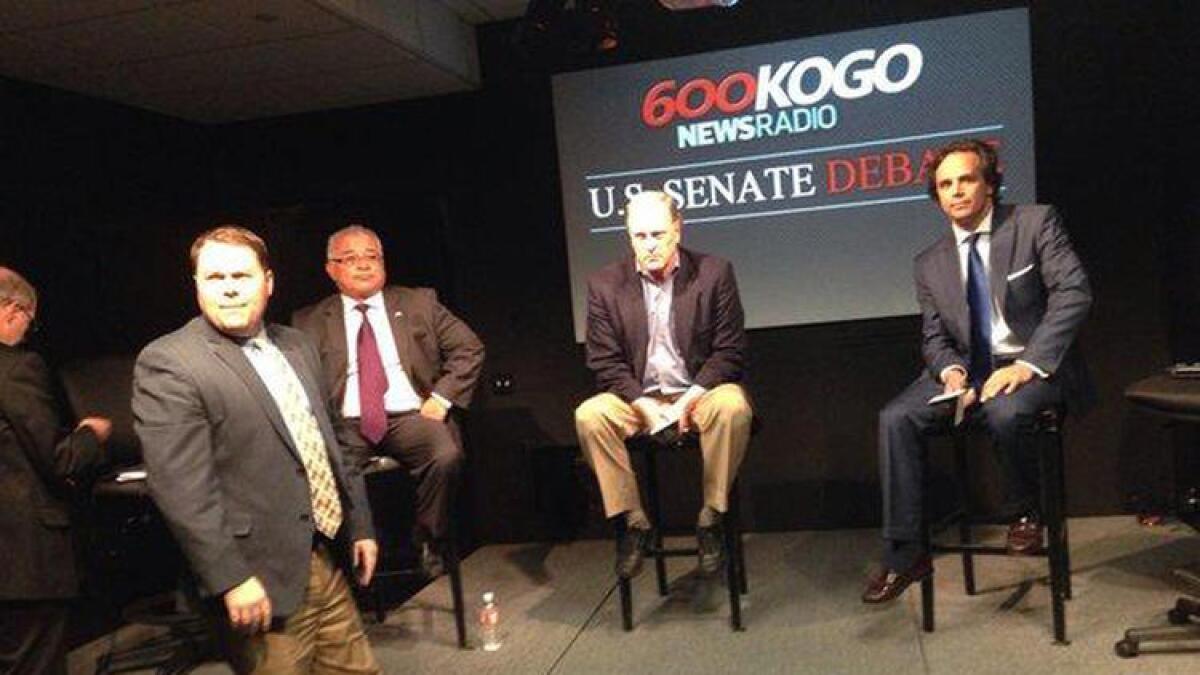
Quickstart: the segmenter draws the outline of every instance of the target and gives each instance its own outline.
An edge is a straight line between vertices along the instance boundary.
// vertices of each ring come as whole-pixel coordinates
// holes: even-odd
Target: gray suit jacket
[[[96,435],[87,427],[71,431],[64,426],[55,400],[50,372],[38,354],[0,343],[0,572],[0,601],[74,597],[79,587],[73,550],[69,499],[73,480],[87,480],[104,460]]]
[[[135,368],[133,406],[135,429],[143,447],[150,492],[176,537],[199,580],[203,595],[218,596],[254,575],[263,582],[277,617],[289,616],[300,604],[309,578],[309,561],[314,533],[308,481],[301,460],[275,402],[237,342],[221,334],[200,316],[175,331],[152,342],[140,353]],[[303,334],[286,326],[268,325],[268,335],[287,358],[303,384],[324,438],[346,516],[337,540],[341,543],[374,537],[361,475],[344,463],[323,402],[327,399],[318,380],[319,364],[315,349]]]
[[[1020,358],[1041,368],[1061,383],[1066,399],[1073,409],[1084,410],[1093,402],[1095,393],[1082,360],[1073,344],[1093,300],[1087,275],[1073,250],[1058,213],[1051,205],[996,205],[994,212],[989,257],[989,285],[1008,326],[1027,345]],[[923,356],[930,375],[936,380],[943,369],[951,365],[968,366],[970,346],[969,312],[953,233],[948,233],[915,258],[916,291],[923,318]]]
[[[671,328],[689,376],[695,384],[708,388],[727,383],[740,383],[745,379],[746,343],[743,311],[732,265],[725,259],[679,248],[680,267],[673,285]],[[629,255],[598,270],[588,279],[586,338],[587,366],[594,372],[600,389],[630,402],[643,394],[642,379],[646,365],[648,338],[647,314],[642,286],[633,257]]]
[[[468,409],[481,372],[485,352],[483,343],[467,325],[437,301],[437,294],[432,289],[389,286],[383,290],[385,306],[401,363],[417,394],[424,399],[435,391],[459,408]],[[310,335],[318,347],[331,406],[340,418],[348,374],[348,352],[341,296],[336,294],[298,311],[292,316],[292,325]]]

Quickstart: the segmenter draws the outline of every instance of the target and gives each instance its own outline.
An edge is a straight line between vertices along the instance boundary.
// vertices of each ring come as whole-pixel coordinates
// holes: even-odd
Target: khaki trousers
[[[316,546],[311,554],[309,584],[302,604],[280,627],[273,625],[271,631],[250,636],[232,633],[226,620],[224,636],[228,641],[231,664],[236,672],[257,675],[382,674],[371,650],[344,574],[334,563],[325,546]]]
[[[636,476],[624,440],[646,430],[641,417],[633,407],[614,394],[602,393],[588,399],[576,409],[576,428],[584,456],[597,476],[607,517],[613,517],[627,511],[642,509]],[[703,484],[704,504],[723,514],[727,509],[727,496],[745,453],[750,433],[752,411],[744,391],[738,384],[721,384],[701,396],[694,409],[693,420],[699,432],[703,466]]]

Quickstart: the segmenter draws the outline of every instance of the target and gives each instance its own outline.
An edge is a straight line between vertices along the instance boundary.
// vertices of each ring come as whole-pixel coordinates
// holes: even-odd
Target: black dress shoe
[[[629,579],[637,576],[641,571],[645,555],[649,550],[652,539],[652,529],[647,528],[627,527],[618,536],[618,548],[615,569],[616,575],[620,578]]]
[[[697,533],[699,568],[704,575],[713,575],[720,571],[724,563],[724,536],[722,524],[718,522],[710,526],[697,526]]]
[[[1042,549],[1044,528],[1039,521],[1036,516],[1026,516],[1011,524],[1007,533],[1007,548],[1009,553],[1015,555],[1031,555],[1039,553]]]
[[[884,569],[876,576],[870,579],[861,597],[863,602],[869,604],[877,604],[891,601],[900,595],[913,583],[924,579],[932,575],[933,569],[930,556],[922,554],[912,566],[901,572],[888,569]]]
[[[420,554],[420,565],[424,575],[430,579],[436,578],[442,575],[445,570],[444,560],[437,545],[427,541],[422,543]]]

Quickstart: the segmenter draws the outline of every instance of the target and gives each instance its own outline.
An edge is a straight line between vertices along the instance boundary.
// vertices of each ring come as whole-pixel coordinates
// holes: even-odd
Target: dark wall
[[[186,246],[196,231],[229,218],[258,228],[272,246],[278,280],[272,315],[278,320],[331,290],[321,268],[325,235],[349,217],[364,217],[384,234],[392,280],[431,286],[484,337],[490,351],[486,377],[511,373],[514,392],[501,397],[483,385],[468,424],[471,461],[465,505],[476,538],[492,541],[548,536],[578,522],[588,481],[574,485],[572,408],[593,390],[572,332],[549,81],[550,71],[685,53],[945,15],[945,2],[745,1],[731,11],[668,14],[653,3],[624,3],[621,54],[595,58],[552,47],[532,57],[511,48],[512,23],[485,26],[478,32],[486,86],[477,92],[420,101],[207,128],[29,86],[0,82],[0,150],[4,156],[0,221],[6,243],[0,259],[28,272],[47,296],[45,348],[60,360],[109,352],[131,352],[194,313],[186,267]],[[1103,397],[1099,411],[1067,427],[1071,511],[1079,515],[1120,511],[1126,492],[1160,486],[1167,479],[1165,440],[1151,421],[1130,413],[1121,396],[1122,387],[1196,345],[1196,253],[1194,177],[1184,175],[1182,139],[1194,132],[1181,91],[1191,40],[1180,20],[1183,2],[1097,3],[1037,2],[1031,6],[1040,199],[1060,206],[1095,286],[1097,303],[1082,340]],[[837,527],[878,523],[875,413],[919,371],[917,320],[913,317],[751,331],[753,395],[765,423],[742,473],[745,511],[756,528]],[[675,520],[685,525],[697,502],[699,479],[692,461],[668,494]],[[956,4],[961,12],[1012,6],[998,1]],[[945,226],[930,204],[930,240]]]

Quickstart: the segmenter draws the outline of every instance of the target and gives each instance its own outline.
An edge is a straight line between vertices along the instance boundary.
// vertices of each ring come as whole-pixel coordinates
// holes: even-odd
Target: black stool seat
[[[1137,627],[1128,629],[1123,638],[1114,645],[1116,655],[1126,658],[1132,658],[1142,653],[1196,651],[1200,649],[1200,603],[1195,598],[1184,596],[1178,598],[1174,607],[1167,611],[1168,626]],[[1166,374],[1160,374],[1137,381],[1125,390],[1125,397],[1138,407],[1161,416],[1169,423],[1200,423],[1200,379],[1172,377]],[[1195,575],[1183,570],[1175,570],[1178,577],[1192,582],[1194,593],[1200,590],[1195,587]]]
[[[126,623],[165,627],[166,632],[120,649],[115,648],[116,630],[111,637],[115,645],[96,659],[95,675],[154,669],[158,673],[189,673],[195,666],[218,656],[218,650],[208,619],[191,604],[181,583],[173,592],[135,599],[119,612]],[[92,490],[93,499],[105,502],[103,506],[112,507],[111,500],[124,500],[137,505],[134,515],[125,519],[114,539],[135,538],[148,549],[154,525],[165,528],[151,500],[145,479],[144,466],[130,467],[97,481]]]
[[[461,575],[456,533],[452,532],[445,543],[445,549],[442,553],[450,582],[453,610],[456,626],[458,644],[460,648],[467,648],[466,628]],[[385,568],[381,567],[377,569],[369,589],[376,621],[381,624],[387,616],[378,582],[382,579],[404,577],[416,577],[424,575],[424,571],[418,567],[403,567]],[[398,462],[389,456],[372,456],[362,469],[364,480],[371,476],[401,469]],[[381,553],[380,562],[384,559]]]
[[[1047,441],[1038,453],[1041,490],[1040,498],[1041,518],[1047,530],[1047,545],[1039,552],[1032,555],[1048,558],[1054,640],[1056,644],[1066,645],[1065,601],[1071,597],[1071,584],[1068,531],[1065,508],[1065,478],[1062,433],[1063,409],[1047,408],[1036,415],[1033,435],[1036,441]],[[973,557],[977,555],[1010,555],[1005,546],[979,544],[973,541],[971,526],[992,521],[970,513],[967,462],[968,454],[967,439],[971,426],[969,421],[953,429],[956,482],[959,489],[960,508],[938,523],[929,523],[926,507],[926,524],[923,528],[926,548],[931,554],[956,553],[962,556],[965,594],[975,595],[976,589]],[[934,631],[934,583],[931,575],[921,581],[923,629],[927,632]],[[958,540],[955,544],[932,539],[935,533],[957,525]]]
[[[627,440],[626,445],[631,455],[637,453],[643,455],[646,469],[644,478],[647,504],[652,522],[656,524],[652,545],[647,554],[654,559],[659,595],[668,596],[666,557],[697,557],[697,547],[665,547],[661,528],[656,526],[662,522],[656,456],[659,452],[699,448],[698,434],[655,435],[640,434]],[[744,631],[741,613],[741,595],[748,593],[739,508],[738,483],[736,479],[728,494],[728,509],[722,521],[723,526],[725,557],[725,573],[730,605],[730,624],[734,631]],[[633,629],[632,610],[632,586],[630,578],[618,578],[624,631]]]

